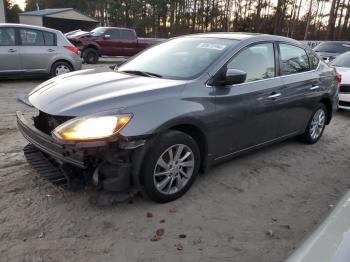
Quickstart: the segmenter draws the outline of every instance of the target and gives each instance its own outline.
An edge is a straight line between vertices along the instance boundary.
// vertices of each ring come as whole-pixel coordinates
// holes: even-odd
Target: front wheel
[[[299,138],[301,141],[309,144],[313,144],[317,142],[321,137],[324,131],[327,117],[327,112],[326,107],[322,104],[320,104],[316,109],[312,115],[307,127],[304,133]]]
[[[200,154],[198,146],[192,137],[182,132],[172,130],[163,134],[155,141],[154,146],[144,159],[143,178],[146,195],[152,200],[161,203],[172,201],[180,197],[186,193],[193,183],[198,173],[200,162]]]

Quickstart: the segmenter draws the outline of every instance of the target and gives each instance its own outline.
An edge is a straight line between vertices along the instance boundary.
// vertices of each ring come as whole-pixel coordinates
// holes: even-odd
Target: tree
[[[19,21],[18,13],[19,13],[23,12],[21,8],[16,4],[15,4],[11,1],[5,0],[5,4],[6,20],[9,23],[18,23]]]
[[[319,39],[349,39],[350,0],[228,0],[77,0],[73,1],[63,0],[26,0],[26,11],[36,10],[38,5],[40,9],[51,8],[71,7],[98,19],[102,25],[128,27],[135,28],[141,36],[164,37],[200,32],[215,31],[244,31],[284,35],[299,39],[307,37],[315,37]]]

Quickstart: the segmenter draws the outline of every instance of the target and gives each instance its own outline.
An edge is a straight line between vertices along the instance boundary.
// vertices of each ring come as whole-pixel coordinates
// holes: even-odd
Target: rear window
[[[54,33],[44,32],[43,31],[45,44],[47,46],[55,46],[56,44],[56,35]]]
[[[320,44],[314,48],[314,51],[320,52],[337,53],[343,53],[349,51],[350,51],[350,43],[336,43],[326,42]]]

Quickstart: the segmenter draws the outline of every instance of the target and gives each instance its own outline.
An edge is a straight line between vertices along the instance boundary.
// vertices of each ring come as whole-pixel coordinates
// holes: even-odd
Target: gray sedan
[[[59,31],[47,28],[20,24],[0,24],[0,76],[11,76],[39,74],[54,76],[61,75],[76,70],[80,70],[82,65],[82,61],[79,55],[78,49],[68,41],[66,37]]]
[[[126,62],[112,72],[97,73],[92,70],[84,70],[59,77],[41,84],[29,94],[28,100],[37,110],[35,117],[27,120],[21,112],[17,112],[18,128],[30,143],[25,150],[26,157],[40,173],[55,183],[66,180],[69,185],[78,180],[83,184],[94,183],[119,199],[126,199],[141,191],[154,201],[165,202],[179,198],[191,187],[199,171],[204,171],[214,165],[241,154],[296,136],[305,143],[315,144],[321,137],[325,127],[330,122],[338,101],[338,85],[335,70],[324,63],[310,50],[295,40],[276,36],[243,34],[218,33],[193,35],[172,39],[146,50]]]

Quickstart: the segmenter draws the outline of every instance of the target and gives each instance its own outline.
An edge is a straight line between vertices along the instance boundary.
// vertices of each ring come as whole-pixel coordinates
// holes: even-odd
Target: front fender
[[[214,105],[203,103],[199,101],[179,99],[172,99],[170,100],[156,101],[149,104],[146,104],[122,110],[126,113],[133,113],[133,117],[129,124],[125,128],[121,130],[120,135],[127,137],[145,137],[161,133],[162,132],[175,126],[189,124],[198,128],[205,132],[207,131],[206,125],[203,121],[210,111],[214,111]]]

